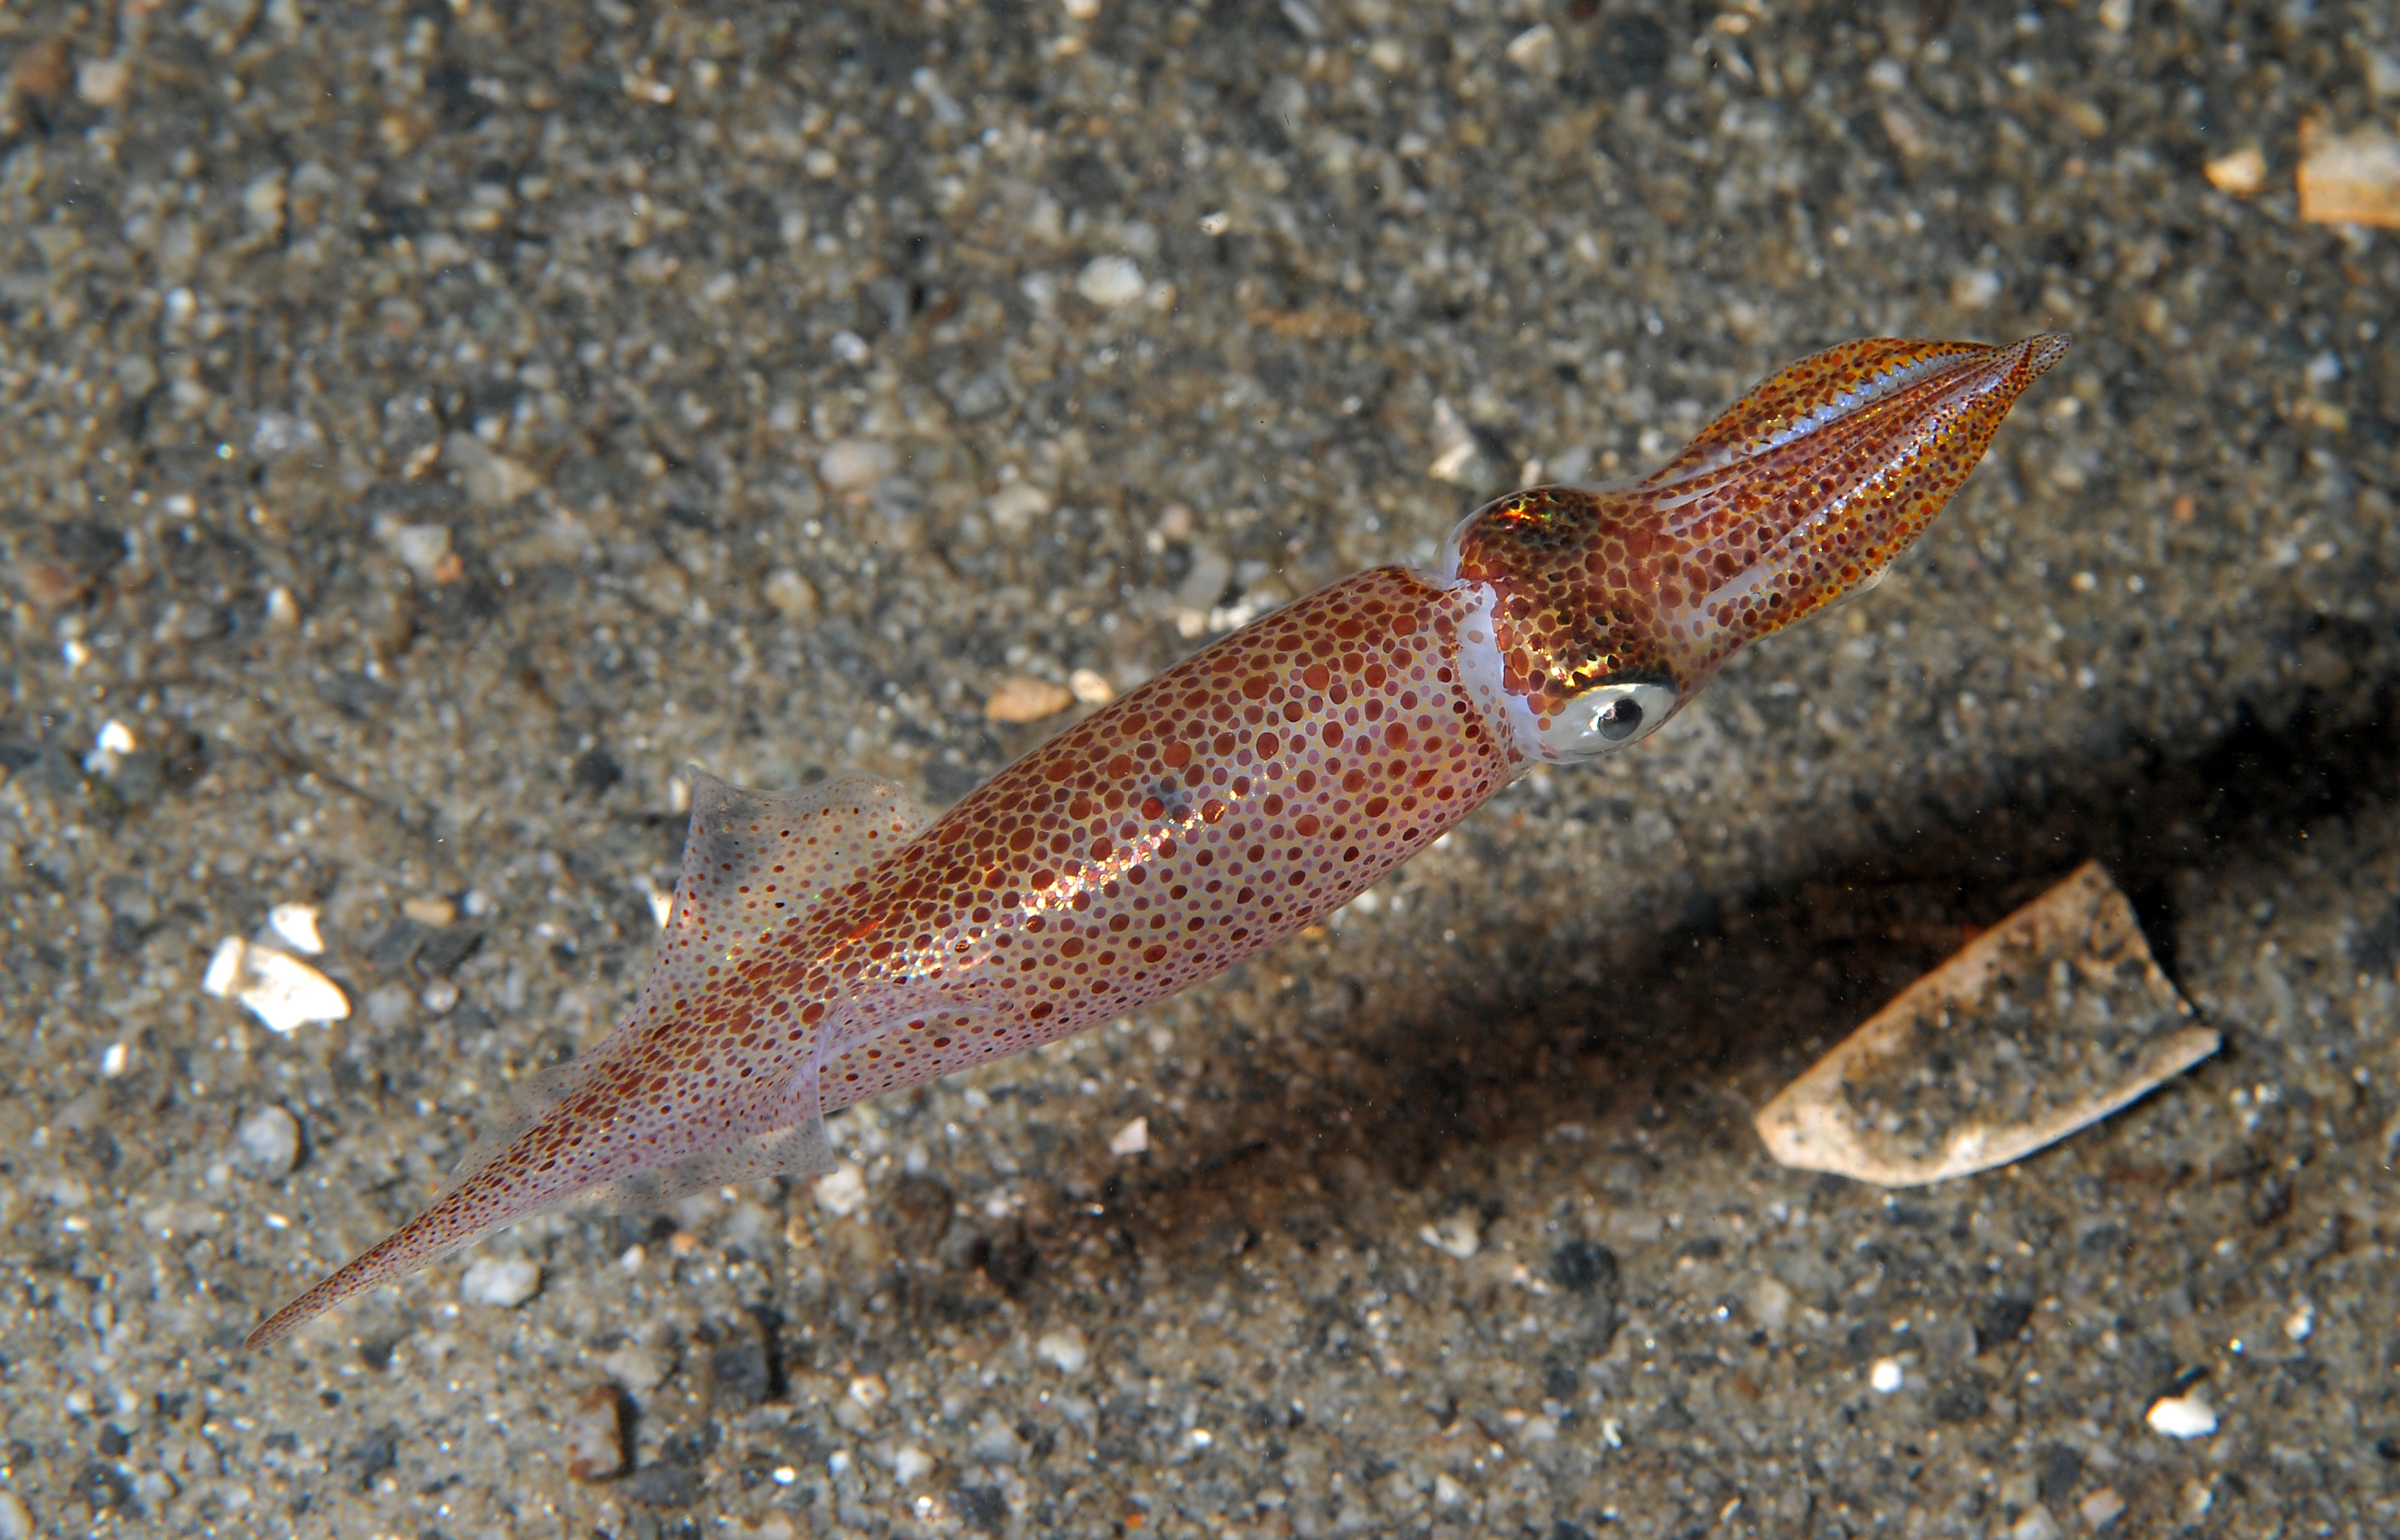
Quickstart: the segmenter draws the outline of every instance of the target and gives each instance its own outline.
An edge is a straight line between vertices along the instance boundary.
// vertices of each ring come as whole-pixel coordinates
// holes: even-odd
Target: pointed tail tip
[[[2073,344],[2073,334],[2065,333],[2041,333],[2025,338],[2017,345],[2024,352],[2024,364],[2027,382],[2046,372],[2063,359]]]

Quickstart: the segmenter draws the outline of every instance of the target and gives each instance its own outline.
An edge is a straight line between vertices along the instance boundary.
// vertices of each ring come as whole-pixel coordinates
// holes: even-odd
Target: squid
[[[622,1024],[590,1052],[532,1078],[430,1206],[275,1313],[248,1338],[259,1349],[361,1291],[428,1265],[514,1221],[578,1200],[641,1206],[722,1184],[832,1170],[826,1112],[1089,1028],[1201,981],[1318,920],[1376,883],[1534,766],[1581,762],[1631,748],[1673,718],[1740,647],[1876,583],[1964,483],[2022,391],[2065,354],[2069,338],[2043,334],[2006,346],[1891,339],[1853,341],[1789,365],[1741,398],[1656,473],[1626,487],[1537,486],[1492,500],[1454,528],[1431,569],[1382,566],[1334,582],[1221,638],[1047,741],[934,818],[893,783],[850,773],[796,791],[761,793],[698,777],[677,887],[653,969]]]

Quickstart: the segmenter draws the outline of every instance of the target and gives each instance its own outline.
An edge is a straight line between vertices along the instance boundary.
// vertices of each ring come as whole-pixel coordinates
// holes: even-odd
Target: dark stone
[[[710,1356],[711,1382],[718,1397],[743,1408],[756,1407],[770,1398],[772,1388],[772,1367],[764,1345],[755,1341],[743,1341],[718,1348]]]
[[[2051,1443],[2042,1447],[2037,1454],[2036,1472],[2039,1496],[2045,1505],[2056,1506],[2067,1502],[2081,1475],[2084,1462],[2079,1451],[2065,1443]]]
[[[1965,1423],[1982,1419],[1989,1410],[1989,1397],[1981,1383],[1970,1376],[1963,1376],[1943,1386],[1935,1396],[1930,1408],[1937,1421],[1947,1423]]]
[[[960,1486],[955,1492],[960,1516],[971,1527],[989,1534],[999,1534],[1007,1517],[1007,1506],[1002,1492],[998,1488]]]
[[[395,1424],[386,1424],[344,1453],[337,1464],[355,1477],[360,1491],[367,1490],[375,1476],[396,1467],[399,1429]],[[389,1361],[390,1348],[384,1348],[384,1361]]]
[[[356,720],[370,720],[387,711],[399,701],[399,691],[390,686],[357,672],[344,672],[316,681],[315,688],[319,696],[343,715]]]
[[[403,918],[395,920],[375,934],[365,946],[365,958],[380,973],[387,975],[396,974],[408,968],[425,939],[427,932],[414,921]]]
[[[123,1429],[112,1423],[103,1424],[96,1439],[96,1446],[100,1453],[113,1459],[123,1456],[130,1448],[130,1438]]]
[[[1602,28],[1594,59],[1600,75],[1607,85],[1619,89],[1653,84],[1662,76],[1672,48],[1672,39],[1663,24],[1645,15],[1623,15],[1611,18]]]
[[[116,1465],[101,1460],[91,1460],[79,1470],[75,1479],[74,1488],[94,1515],[110,1510],[134,1511],[133,1487],[130,1477]]]
[[[638,1470],[623,1480],[618,1490],[627,1501],[648,1506],[669,1507],[687,1507],[701,1495],[702,1481],[699,1472],[683,1465],[671,1464],[656,1464]]]
[[[905,1256],[920,1257],[931,1255],[950,1227],[955,1198],[948,1188],[924,1177],[906,1176],[893,1188],[889,1201],[894,1244]]]
[[[623,769],[606,749],[596,746],[583,753],[575,762],[570,772],[572,783],[578,790],[595,797],[604,794],[623,778]]]
[[[419,972],[429,978],[445,976],[479,950],[484,940],[484,932],[462,927],[447,927],[429,932],[416,950],[415,962]]]
[[[1579,1240],[1564,1243],[1554,1251],[1549,1262],[1552,1280],[1561,1287],[1578,1294],[1601,1293],[1612,1297],[1616,1293],[1619,1273],[1618,1260],[1611,1249],[1595,1242]]]
[[[2002,1294],[1986,1301],[1980,1309],[1974,1325],[1976,1351],[1980,1354],[2016,1342],[2029,1321],[2035,1302],[2027,1297]]]

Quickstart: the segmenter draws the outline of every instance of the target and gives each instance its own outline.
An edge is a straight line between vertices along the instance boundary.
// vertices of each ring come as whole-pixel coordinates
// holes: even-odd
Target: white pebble
[[[1461,1261],[1470,1260],[1480,1249],[1480,1224],[1471,1212],[1462,1210],[1452,1214],[1436,1224],[1420,1228],[1419,1237],[1423,1242]]]
[[[1146,1116],[1135,1118],[1123,1126],[1109,1141],[1109,1148],[1111,1153],[1121,1156],[1130,1156],[1147,1152],[1150,1147],[1150,1137]]]
[[[391,986],[371,992],[363,1002],[363,1009],[370,1024],[378,1030],[389,1030],[408,1021],[414,1010],[414,999],[406,988]]]
[[[389,525],[379,532],[393,553],[419,582],[436,582],[445,558],[450,554],[452,533],[447,526],[430,524]]]
[[[805,625],[813,622],[819,611],[819,597],[814,588],[802,574],[790,567],[781,567],[770,573],[762,586],[762,595],[771,607],[795,625]]]
[[[904,1487],[912,1484],[931,1471],[934,1463],[931,1457],[919,1448],[912,1445],[901,1447],[893,1455],[893,1467],[895,1482]]]
[[[625,1343],[607,1353],[600,1361],[600,1367],[612,1382],[629,1391],[642,1393],[655,1389],[673,1369],[672,1361],[658,1352],[635,1343]]]
[[[2163,1436],[2179,1439],[2188,1439],[2214,1435],[2218,1425],[2216,1414],[2206,1401],[2196,1396],[2161,1397],[2149,1408],[2145,1420],[2152,1430]]]
[[[867,1192],[861,1169],[852,1162],[842,1162],[830,1173],[818,1180],[815,1189],[815,1198],[820,1206],[838,1217],[846,1218],[857,1213],[867,1202]]]
[[[77,95],[84,102],[100,107],[113,106],[124,100],[130,83],[132,71],[128,61],[116,58],[88,60],[78,66],[76,79]],[[0,1540],[13,1540],[13,1533],[7,1529],[5,1519],[0,1519]]]
[[[1883,1394],[1891,1394],[1901,1389],[1904,1381],[1902,1367],[1896,1358],[1883,1357],[1875,1361],[1871,1368],[1870,1383],[1875,1390]]]
[[[1145,283],[1139,266],[1130,258],[1111,256],[1095,259],[1084,266],[1076,279],[1076,291],[1089,302],[1104,308],[1113,308],[1128,304],[1140,297],[1145,291]]]
[[[881,481],[897,468],[897,457],[892,446],[875,440],[843,439],[829,445],[818,461],[818,473],[829,488],[839,490],[866,486]]]
[[[2044,1506],[2037,1504],[2006,1532],[2007,1540],[2062,1540],[2063,1532]]]
[[[266,1179],[280,1179],[295,1166],[299,1155],[301,1129],[293,1116],[280,1106],[266,1106],[255,1111],[243,1119],[235,1130],[236,1149],[232,1152],[236,1165],[248,1175]]]
[[[522,1258],[483,1257],[468,1265],[460,1284],[460,1297],[464,1302],[510,1308],[520,1306],[539,1290],[542,1270],[532,1261]]]
[[[204,992],[216,998],[234,998],[258,1016],[271,1030],[287,1036],[307,1023],[345,1020],[350,1013],[348,1000],[329,978],[297,959],[277,949],[228,937],[220,943],[208,966],[201,985]]]
[[[1980,310],[1992,305],[1999,296],[2002,285],[1999,276],[1988,268],[1965,269],[1954,275],[1950,284],[1950,297],[1954,306],[1964,310]]]
[[[1056,1366],[1061,1372],[1070,1376],[1079,1375],[1089,1363],[1089,1342],[1080,1329],[1070,1327],[1043,1334],[1034,1344],[1035,1355]]]

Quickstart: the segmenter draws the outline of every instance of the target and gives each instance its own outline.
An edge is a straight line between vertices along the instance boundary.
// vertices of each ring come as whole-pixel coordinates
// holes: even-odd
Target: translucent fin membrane
[[[449,1188],[425,1212],[277,1314],[249,1340],[260,1347],[357,1292],[443,1259],[500,1226],[576,1201],[637,1207],[723,1183],[831,1170],[818,1082],[827,1043],[855,1036],[849,1002],[758,997],[744,969],[796,947],[811,916],[850,892],[928,822],[928,815],[893,784],[853,774],[784,795],[748,792],[705,775],[695,778],[692,815],[672,913],[644,991],[629,1017],[595,1050],[524,1081],[506,1113],[461,1163]],[[782,1046],[754,1054],[746,1073],[733,1072],[723,1036],[770,1016],[780,1030],[760,1035]]]

